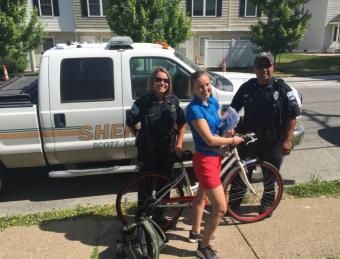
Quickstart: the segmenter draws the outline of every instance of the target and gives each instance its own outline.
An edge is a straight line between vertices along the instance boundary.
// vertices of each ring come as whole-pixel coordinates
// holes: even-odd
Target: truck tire
[[[5,172],[3,166],[0,165],[0,194],[2,193],[4,186]]]

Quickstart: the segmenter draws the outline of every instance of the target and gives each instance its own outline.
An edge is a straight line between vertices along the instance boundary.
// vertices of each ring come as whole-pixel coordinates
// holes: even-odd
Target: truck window
[[[109,58],[72,58],[62,60],[61,65],[60,83],[61,85],[61,102],[86,102],[97,101],[114,100],[113,66],[113,61]]]
[[[169,59],[158,57],[135,57],[130,59],[130,69],[131,79],[132,95],[134,100],[146,93],[148,89],[148,81],[152,72],[154,68],[158,66],[162,66],[166,68],[169,72],[172,78],[173,88],[173,92],[179,99],[183,100],[187,100],[191,98],[189,87],[189,78],[190,74],[185,69],[175,62]]]

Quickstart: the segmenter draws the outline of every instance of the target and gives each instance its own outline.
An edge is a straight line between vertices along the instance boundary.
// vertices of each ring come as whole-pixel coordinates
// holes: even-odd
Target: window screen
[[[51,1],[53,0],[40,0],[41,15],[44,16],[51,16],[53,15],[52,8],[52,3]]]
[[[99,16],[101,15],[100,0],[88,0],[89,8],[89,15],[92,16]]]
[[[103,100],[114,100],[113,68],[113,61],[109,58],[80,58],[76,59],[64,59],[61,63],[61,102],[87,102]]]
[[[255,17],[257,14],[257,6],[250,1],[248,0],[245,1],[246,6],[245,11],[245,16],[248,17]]]
[[[203,0],[194,0],[193,3],[193,16],[203,16],[203,11],[204,5]]]
[[[206,0],[206,16],[215,16],[216,14],[216,0]]]
[[[193,16],[216,16],[216,0],[192,0],[193,14]]]

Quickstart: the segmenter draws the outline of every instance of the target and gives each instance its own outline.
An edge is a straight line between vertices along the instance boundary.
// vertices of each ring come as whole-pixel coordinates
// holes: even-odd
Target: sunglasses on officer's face
[[[271,67],[273,65],[269,63],[259,63],[261,64],[256,64],[256,69],[267,69]]]
[[[169,84],[169,79],[159,78],[161,77],[155,77],[155,82],[160,83],[163,81],[165,83]]]

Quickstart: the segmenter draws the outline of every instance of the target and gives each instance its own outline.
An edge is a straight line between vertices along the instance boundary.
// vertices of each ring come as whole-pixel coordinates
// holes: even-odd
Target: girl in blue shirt
[[[195,198],[193,202],[193,216],[192,229],[189,234],[189,242],[199,242],[197,251],[196,252],[199,258],[219,258],[211,247],[209,243],[217,226],[222,216],[226,213],[227,207],[225,194],[219,177],[221,166],[221,157],[212,147],[218,147],[231,144],[236,145],[244,140],[238,136],[230,137],[221,137],[217,134],[220,123],[220,114],[219,105],[216,99],[211,96],[212,87],[208,75],[205,71],[197,71],[191,75],[190,80],[191,90],[193,94],[193,99],[188,106],[186,110],[186,119],[191,129],[195,145],[195,151],[193,159],[193,166],[195,174],[199,182],[198,190]],[[205,195],[210,201],[212,206],[212,210],[206,223],[203,235],[200,233],[200,229],[205,203]]]

